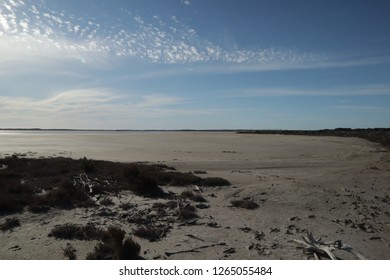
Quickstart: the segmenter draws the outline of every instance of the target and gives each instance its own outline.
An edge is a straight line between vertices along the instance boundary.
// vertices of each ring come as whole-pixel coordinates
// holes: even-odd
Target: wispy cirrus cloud
[[[100,65],[115,58],[127,58],[154,64],[166,65],[191,66],[193,72],[249,72],[342,67],[386,63],[390,63],[390,54],[384,54],[380,57],[373,57],[343,58],[327,54],[309,53],[277,48],[257,48],[249,49],[233,47],[229,49],[216,43],[201,37],[195,29],[185,24],[174,14],[167,17],[156,15],[149,18],[119,7],[116,10],[117,19],[105,14],[99,16],[108,17],[112,23],[108,26],[103,26],[91,15],[77,16],[65,11],[60,12],[51,10],[45,1],[19,0],[4,0],[0,5],[0,61],[15,59],[19,57],[39,59],[46,58],[78,61],[84,64],[96,64]],[[183,5],[189,6],[191,1],[182,1]],[[121,23],[125,21],[127,25]]]
[[[347,105],[338,105],[330,106],[329,109],[339,110],[343,110],[354,111],[361,113],[366,112],[370,113],[375,112],[390,112],[390,108],[382,106],[378,106],[360,105],[353,105],[349,104]]]
[[[241,90],[239,94],[234,94],[234,96],[246,97],[267,96],[359,96],[382,95],[390,95],[390,85],[363,85],[361,86],[341,87],[337,87],[325,89],[321,88],[322,89],[316,88],[311,89],[305,88],[257,88],[247,89]]]

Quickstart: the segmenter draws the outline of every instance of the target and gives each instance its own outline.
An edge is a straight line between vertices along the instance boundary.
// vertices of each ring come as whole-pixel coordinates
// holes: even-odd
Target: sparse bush
[[[100,200],[100,205],[108,206],[113,205],[114,205],[114,204],[111,198],[107,197],[104,198]]]
[[[70,181],[64,181],[61,186],[57,188],[52,190],[42,197],[41,203],[48,206],[61,208],[68,209],[76,207],[90,207],[96,204],[91,200],[86,191],[76,186]]]
[[[54,158],[41,158],[37,159],[14,157],[0,158],[0,166],[7,167],[0,169],[0,216],[22,211],[26,206],[29,211],[36,213],[43,213],[48,211],[52,208],[69,209],[76,207],[91,207],[96,205],[91,196],[108,192],[113,193],[126,189],[130,189],[136,194],[141,196],[158,198],[168,198],[171,196],[164,192],[161,186],[166,185],[182,186],[195,185],[205,186],[228,185],[227,181],[222,179],[210,178],[203,179],[191,173],[181,173],[163,164],[153,165],[137,163],[127,164],[115,162],[91,160],[84,157],[78,160],[60,157]],[[92,192],[84,187],[80,173],[83,169],[82,175],[93,181],[93,188]],[[94,173],[93,179],[86,175],[89,171]],[[198,197],[194,199],[202,199]]]
[[[70,260],[76,260],[77,258],[76,252],[77,252],[75,248],[72,245],[68,244],[67,245],[67,246],[64,250],[63,248],[64,257],[66,257]]]
[[[94,161],[87,159],[85,156],[79,160],[80,164],[80,169],[87,173],[90,173],[94,171],[95,170],[93,162]]]
[[[0,214],[9,214],[22,211],[24,207],[30,203],[34,199],[35,195],[35,190],[30,186],[25,184],[21,184],[20,179],[16,177],[16,178],[12,177],[8,177],[7,173],[3,178],[4,173],[2,175],[0,171]]]
[[[193,173],[198,175],[207,174],[207,172],[202,170],[195,170],[197,171],[193,171]]]
[[[166,233],[166,229],[164,227],[152,226],[141,226],[134,230],[133,233],[138,237],[149,240],[151,242],[157,241],[164,237]]]
[[[152,177],[147,175],[142,168],[132,165],[131,165],[124,170],[124,174],[128,181],[130,185],[130,190],[139,195],[147,197],[159,197],[166,196],[164,192],[158,185],[157,181]]]
[[[0,214],[15,213],[23,210],[25,203],[19,198],[15,195],[12,195],[8,193],[0,193]]]
[[[191,173],[187,173],[175,172],[167,171],[169,172],[161,172],[156,175],[157,177],[158,182],[159,182],[163,185],[184,186],[194,185],[199,184],[202,180],[203,179]]]
[[[131,260],[140,259],[139,255],[141,248],[139,244],[135,242],[132,238],[128,237],[126,239],[125,235],[126,233],[121,228],[110,226],[104,233],[102,241],[97,244],[94,249],[94,252],[88,254],[86,259],[93,260]]]
[[[191,205],[186,205],[185,207],[181,207],[177,212],[177,215],[180,220],[190,220],[198,217],[198,215],[196,213],[196,208]]]
[[[0,226],[0,230],[3,231],[11,230],[15,228],[15,227],[19,227],[21,225],[19,220],[18,219],[13,217],[14,218],[6,218],[6,221],[2,224]]]
[[[131,209],[135,207],[135,205],[131,203],[123,203],[119,205],[120,208],[126,211]]]
[[[93,224],[88,224],[84,226],[68,223],[66,224],[57,226],[49,232],[49,237],[55,237],[55,238],[71,240],[73,239],[84,240],[98,240],[102,238],[104,232]]]
[[[233,207],[249,209],[252,210],[257,208],[260,206],[257,203],[251,200],[234,200],[229,203],[231,203]]]
[[[151,165],[158,168],[159,169],[164,170],[168,170],[175,171],[176,169],[176,168],[169,166],[168,166],[164,164],[153,164],[155,165]]]
[[[37,202],[33,202],[28,208],[32,213],[37,213],[35,214],[42,213],[47,213],[50,209],[50,207],[46,205],[43,204],[41,199],[39,199],[35,201]]]

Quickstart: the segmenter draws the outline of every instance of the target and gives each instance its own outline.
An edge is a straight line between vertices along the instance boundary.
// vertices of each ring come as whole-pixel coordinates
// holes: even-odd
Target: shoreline
[[[385,148],[390,149],[390,128],[345,128],[323,129],[306,130],[280,129],[202,129],[127,129],[60,129],[24,128],[0,128],[0,132],[4,131],[47,132],[126,132],[132,132],[136,133],[147,132],[163,132],[182,133],[186,132],[191,133],[201,132],[208,133],[225,133],[252,134],[275,135],[286,135],[309,136],[322,136],[345,137],[356,137],[368,140],[372,142],[381,144]]]

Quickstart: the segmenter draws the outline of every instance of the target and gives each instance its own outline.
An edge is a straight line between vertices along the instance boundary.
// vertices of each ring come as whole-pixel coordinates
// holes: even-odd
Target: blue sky
[[[390,117],[390,1],[248,0],[117,0],[103,1],[81,0],[2,0],[0,4],[0,127],[17,127],[111,129],[313,129],[344,127],[389,127]]]

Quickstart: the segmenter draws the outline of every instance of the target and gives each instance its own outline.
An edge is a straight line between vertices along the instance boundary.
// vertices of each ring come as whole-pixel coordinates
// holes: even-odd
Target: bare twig
[[[202,239],[192,234],[188,234],[185,236],[187,236],[194,239],[204,242],[205,240]]]
[[[218,246],[226,246],[226,243],[222,242],[218,243],[207,245],[202,246],[187,250],[172,252],[165,252],[165,253],[168,257],[172,255],[184,253],[195,252],[200,252],[197,250]]]

